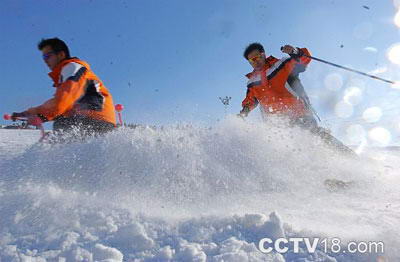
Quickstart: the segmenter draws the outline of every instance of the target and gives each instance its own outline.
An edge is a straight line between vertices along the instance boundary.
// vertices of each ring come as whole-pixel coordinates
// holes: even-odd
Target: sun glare
[[[324,84],[327,89],[333,91],[337,91],[341,89],[343,85],[343,79],[341,75],[337,73],[332,73],[328,75],[327,75],[324,80]]]
[[[357,124],[349,126],[346,130],[346,134],[348,141],[352,144],[360,144],[364,141],[365,141],[366,132],[363,126]]]
[[[372,129],[371,129],[368,134],[370,139],[384,146],[389,144],[391,140],[391,133],[386,129],[382,127],[376,127]]]
[[[394,89],[400,89],[400,81],[395,81],[395,83],[390,86]]]
[[[363,112],[363,119],[367,122],[371,123],[379,121],[383,114],[381,108],[377,107],[371,107],[367,109]]]
[[[362,100],[362,91],[360,88],[356,87],[348,87],[345,91],[343,100],[347,103],[352,105],[356,105],[360,103]]]
[[[340,117],[341,118],[347,118],[353,115],[354,110],[352,105],[344,101],[339,101],[335,106],[335,112],[336,116]]]
[[[393,45],[387,50],[387,56],[390,61],[395,64],[400,65],[400,44],[398,43]]]
[[[400,27],[400,10],[398,10],[394,18],[394,22],[397,27]]]

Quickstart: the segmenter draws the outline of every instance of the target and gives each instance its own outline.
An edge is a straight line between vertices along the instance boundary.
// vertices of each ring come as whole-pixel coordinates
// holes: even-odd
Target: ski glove
[[[243,107],[243,108],[238,115],[239,116],[243,118],[248,116],[248,115],[250,111],[251,110],[247,107]]]
[[[15,121],[19,118],[22,117],[26,117],[28,116],[26,112],[24,111],[25,112],[16,113],[18,112],[13,112],[11,116],[11,118],[14,122]]]

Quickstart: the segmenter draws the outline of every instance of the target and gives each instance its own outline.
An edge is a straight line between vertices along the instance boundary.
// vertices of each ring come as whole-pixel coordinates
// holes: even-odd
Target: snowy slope
[[[297,129],[289,129],[243,122],[237,119],[228,119],[213,128],[193,127],[168,127],[156,130],[145,128],[119,130],[102,139],[93,139],[81,144],[50,145],[35,143],[40,135],[36,131],[0,130],[0,261],[135,261],[210,261],[377,261],[377,254],[324,254],[322,247],[315,254],[289,252],[284,254],[263,254],[257,249],[260,238],[296,237],[337,237],[344,241],[385,241],[385,257],[397,262],[400,257],[396,250],[400,242],[400,201],[398,193],[400,154],[396,150],[370,149],[362,152],[360,158],[350,158],[332,151],[308,133]],[[333,178],[356,182],[349,190],[330,192],[323,186],[324,180]]]

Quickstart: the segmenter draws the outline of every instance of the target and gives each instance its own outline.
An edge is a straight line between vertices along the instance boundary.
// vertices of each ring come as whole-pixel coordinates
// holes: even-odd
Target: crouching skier
[[[113,130],[116,126],[116,122],[113,102],[111,94],[101,81],[91,70],[89,65],[85,62],[75,57],[70,57],[69,48],[63,41],[57,38],[44,39],[38,44],[38,48],[42,53],[43,60],[52,71],[49,74],[54,83],[55,91],[54,97],[45,102],[39,106],[30,108],[25,111],[17,113],[14,112],[11,116],[13,120],[23,117],[27,117],[38,116],[43,122],[54,121],[53,126],[54,138],[59,141],[64,141],[63,137],[84,138],[87,136],[102,134]]]
[[[291,126],[298,126],[307,129],[321,137],[327,144],[347,153],[354,154],[354,151],[339,141],[323,128],[318,126],[315,116],[318,117],[313,109],[301,83],[298,74],[305,71],[306,66],[310,63],[311,59],[303,55],[310,55],[309,51],[305,48],[298,48],[288,45],[281,48],[282,52],[289,54],[289,57],[278,59],[272,56],[266,57],[264,47],[258,43],[252,43],[245,49],[244,54],[245,59],[249,61],[254,70],[250,73],[246,75],[248,77],[247,92],[246,98],[242,101],[242,109],[239,116],[246,117],[252,109],[253,110],[260,103],[263,120],[267,121],[268,115],[273,114],[288,118]]]

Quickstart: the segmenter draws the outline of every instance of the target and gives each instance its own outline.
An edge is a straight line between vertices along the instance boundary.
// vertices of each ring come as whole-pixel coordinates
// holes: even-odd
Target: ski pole
[[[330,62],[322,59],[311,56],[305,55],[301,55],[317,61],[333,66],[339,68],[356,73],[369,77],[374,79],[379,80],[392,84],[396,84],[396,82],[389,80],[373,75],[363,72],[347,67]],[[283,50],[283,47],[281,47],[281,50]]]
[[[343,66],[327,61],[312,56],[304,55],[302,56],[304,56],[320,62],[333,66],[349,71],[363,75],[374,79],[379,80],[392,84],[397,84],[393,81],[389,80],[373,75],[363,72],[353,69]]]
[[[115,105],[115,110],[117,111],[119,122],[121,127],[123,126],[122,115],[122,113],[121,113],[124,108],[122,104],[119,104]]]
[[[32,116],[28,117],[17,117],[14,119],[21,121],[27,121],[27,123],[36,127],[41,130],[41,137],[39,141],[42,141],[47,134],[46,133],[42,124],[43,123],[41,119],[39,117],[35,116]],[[6,120],[12,120],[12,119],[11,115],[7,114],[4,114],[3,117]]]

